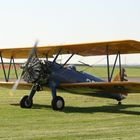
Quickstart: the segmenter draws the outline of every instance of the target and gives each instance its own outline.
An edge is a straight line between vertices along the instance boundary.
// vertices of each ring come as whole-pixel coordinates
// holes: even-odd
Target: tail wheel
[[[64,99],[62,97],[58,96],[54,97],[56,98],[53,98],[52,102],[52,106],[53,110],[63,110],[63,109],[65,105]]]
[[[20,102],[20,107],[23,108],[31,108],[33,104],[33,100],[29,100],[28,97],[28,95],[27,95],[23,97]]]
[[[119,106],[123,104],[122,103],[120,100],[118,103]]]

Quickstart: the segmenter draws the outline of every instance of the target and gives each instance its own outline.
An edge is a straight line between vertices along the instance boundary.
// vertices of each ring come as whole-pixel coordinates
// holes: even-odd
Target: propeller
[[[37,59],[36,48],[38,44],[38,41],[36,41],[33,48],[32,49],[29,54],[27,61],[24,66],[22,71],[20,75],[16,81],[12,88],[12,91],[15,91],[17,88],[20,82],[22,77],[26,77],[27,76],[26,72],[27,72],[29,68],[35,66],[35,62],[34,64],[30,63],[32,64],[29,63],[33,60],[32,59],[34,59],[33,62],[35,61],[35,57],[36,57],[36,61],[40,62],[39,61],[38,57]],[[33,58],[34,54],[36,56]],[[31,69],[30,71],[32,72]],[[28,82],[30,82],[29,80]]]

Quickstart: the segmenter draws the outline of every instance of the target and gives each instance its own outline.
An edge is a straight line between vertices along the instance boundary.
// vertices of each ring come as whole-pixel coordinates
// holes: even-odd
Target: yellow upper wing
[[[45,46],[41,46],[37,47],[37,53],[40,58],[43,57],[45,57],[47,55],[50,57],[55,54],[61,49],[63,51],[60,53],[65,54],[70,54],[72,53],[81,55],[86,56],[102,55],[106,55],[107,53],[107,47],[108,49],[108,53],[111,54],[117,54],[118,52],[121,54],[127,54],[136,53],[140,53],[140,43],[139,41],[129,40],[123,40],[121,41],[100,42],[90,43],[75,44],[63,45]],[[27,58],[30,50],[33,48],[31,47],[26,47],[22,48],[12,48],[0,49],[0,52],[4,58],[9,58],[12,56],[15,58]]]

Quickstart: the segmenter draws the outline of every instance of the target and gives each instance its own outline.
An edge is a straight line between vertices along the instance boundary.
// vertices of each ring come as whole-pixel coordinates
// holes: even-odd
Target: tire
[[[59,96],[57,96],[52,100],[52,104],[51,102],[53,110],[59,110],[60,111],[64,109],[65,103],[63,98]]]
[[[33,100],[28,100],[28,95],[27,95],[23,97],[20,102],[20,107],[23,108],[31,108],[33,104]]]

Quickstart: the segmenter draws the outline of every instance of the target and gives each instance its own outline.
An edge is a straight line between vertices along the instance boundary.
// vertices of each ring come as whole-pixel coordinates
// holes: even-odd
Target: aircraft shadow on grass
[[[126,104],[128,105],[119,105],[121,106],[115,105],[100,106],[88,107],[80,107],[66,106],[64,110],[63,111],[63,112],[68,113],[97,113],[101,112],[110,113],[123,114],[136,115],[140,115],[140,111],[136,111],[128,110],[125,109],[134,108],[140,108],[140,105],[130,104]],[[51,109],[51,106],[49,105],[34,104],[32,108],[33,109]],[[10,105],[19,106],[19,104],[18,104],[12,104]]]

